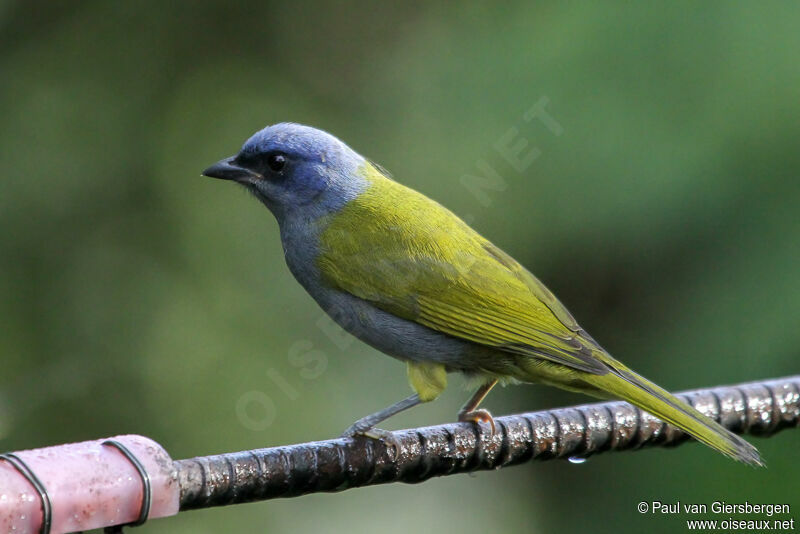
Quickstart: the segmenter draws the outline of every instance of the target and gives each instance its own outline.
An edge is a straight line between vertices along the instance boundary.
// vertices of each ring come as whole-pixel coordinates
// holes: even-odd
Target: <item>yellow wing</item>
[[[370,165],[364,169],[370,185],[367,190],[326,221],[321,235],[318,265],[326,283],[373,303],[381,309],[449,335],[513,353],[548,360],[594,374],[604,374],[610,369],[592,354],[599,349],[559,301],[532,274],[438,203],[385,177]]]

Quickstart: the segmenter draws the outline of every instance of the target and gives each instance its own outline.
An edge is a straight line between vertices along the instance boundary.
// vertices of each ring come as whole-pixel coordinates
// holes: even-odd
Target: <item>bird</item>
[[[459,411],[457,421],[495,427],[493,416],[479,405],[496,384],[540,383],[604,399],[622,399],[675,426],[711,448],[735,460],[757,466],[764,465],[755,447],[611,356],[577,322],[561,302],[531,272],[441,204],[393,179],[384,169],[327,132],[301,124],[286,122],[267,126],[250,137],[236,155],[223,159],[203,171],[202,175],[238,183],[265,205],[277,220],[286,263],[292,274],[324,311],[346,331],[379,351],[404,362],[413,394],[380,411],[357,420],[342,436],[364,436],[396,445],[392,433],[376,426],[401,411],[435,400],[447,386],[449,373],[462,373],[475,391]]]

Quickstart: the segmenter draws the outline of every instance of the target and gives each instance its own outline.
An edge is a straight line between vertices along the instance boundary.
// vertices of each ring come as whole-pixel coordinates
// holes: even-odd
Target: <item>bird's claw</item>
[[[395,461],[399,458],[401,448],[401,444],[392,432],[383,429],[372,427],[363,427],[356,422],[344,432],[340,437],[345,438],[351,438],[357,436],[362,436],[382,442],[387,448]]]
[[[470,422],[478,425],[481,421],[489,424],[491,428],[491,437],[496,433],[496,428],[494,420],[490,412],[484,409],[478,409],[476,410],[460,413],[458,417],[459,422]]]

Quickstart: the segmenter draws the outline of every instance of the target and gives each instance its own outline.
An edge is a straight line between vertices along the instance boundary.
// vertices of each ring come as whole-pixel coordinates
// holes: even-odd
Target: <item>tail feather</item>
[[[681,429],[699,441],[735,460],[755,466],[765,466],[757,449],[745,440],[726,429],[719,424],[657,385],[637,374],[615,360],[608,361],[609,357],[604,358],[612,371],[603,375],[587,375],[584,380],[593,386],[624,400]]]

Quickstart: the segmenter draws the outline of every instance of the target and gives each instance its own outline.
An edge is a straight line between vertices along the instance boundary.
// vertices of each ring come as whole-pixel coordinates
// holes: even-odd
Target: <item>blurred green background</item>
[[[291,120],[324,128],[392,171],[396,179],[440,200],[539,275],[601,343],[620,359],[669,389],[687,389],[798,373],[800,266],[800,5],[741,3],[614,5],[604,3],[468,5],[229,2],[40,2],[0,0],[0,349],[0,450],[11,450],[137,432],[159,441],[176,458],[334,437],[354,420],[409,394],[403,366],[332,328],[285,267],[274,220],[265,208],[232,185],[199,176],[206,165],[235,152],[248,136],[268,123]],[[141,532],[214,532],[605,531],[683,531],[685,516],[657,517],[636,513],[639,500],[789,502],[798,510],[800,432],[786,432],[771,439],[754,439],[770,467],[759,471],[735,464],[701,446],[601,455],[581,465],[551,462],[431,481],[420,486],[395,485],[195,512],[149,523]],[[485,405],[497,414],[585,402],[581,396],[530,386],[497,390]],[[440,401],[392,420],[390,429],[449,421],[467,395],[455,381]],[[493,145],[513,127],[541,154],[523,173],[500,158]],[[475,193],[460,178],[477,173],[483,159],[502,175],[502,186]],[[522,114],[542,99],[564,132],[556,136],[540,121],[525,122]],[[314,349],[319,366],[303,371],[292,356]]]

